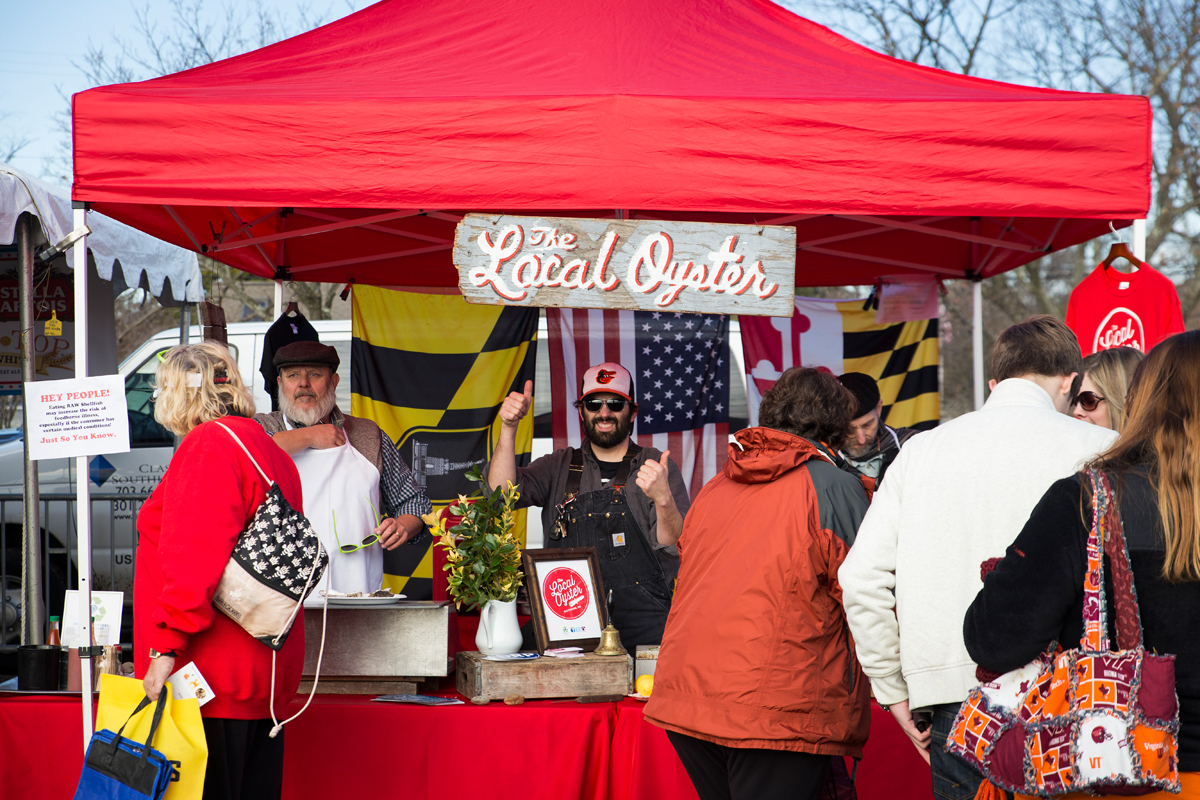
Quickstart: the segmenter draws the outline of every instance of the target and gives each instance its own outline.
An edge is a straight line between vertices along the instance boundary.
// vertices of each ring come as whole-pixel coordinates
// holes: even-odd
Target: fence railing
[[[92,589],[99,591],[124,591],[131,598],[137,546],[136,518],[148,494],[96,492],[91,495],[91,539]],[[78,587],[78,515],[76,494],[44,493],[39,496],[41,552],[44,619],[62,614],[64,591]],[[2,587],[0,598],[0,652],[14,651],[20,640],[22,591],[23,497],[18,494],[0,494],[0,580]],[[127,631],[131,629],[131,614],[128,608],[122,625]]]

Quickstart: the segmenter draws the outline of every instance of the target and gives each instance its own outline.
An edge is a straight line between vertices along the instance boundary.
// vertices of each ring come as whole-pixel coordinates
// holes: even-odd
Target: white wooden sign
[[[124,382],[120,375],[107,375],[87,378],[25,383],[24,401],[29,425],[26,440],[32,460],[129,452],[130,444]]]
[[[459,286],[467,302],[550,307],[601,308],[758,315],[790,317],[793,312],[795,269],[795,231],[794,227],[638,220],[556,218],[469,214],[457,224],[453,260],[459,271]]]

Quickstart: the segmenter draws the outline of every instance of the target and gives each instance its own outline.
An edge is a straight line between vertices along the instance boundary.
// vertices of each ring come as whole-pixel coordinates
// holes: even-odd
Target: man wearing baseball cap
[[[293,459],[301,477],[305,512],[330,556],[330,588],[342,593],[369,592],[381,589],[383,577],[383,552],[419,539],[424,530],[421,515],[431,512],[431,504],[390,439],[373,421],[344,414],[336,407],[337,369],[341,361],[335,348],[318,342],[304,341],[290,344],[278,350],[272,361],[278,372],[280,409],[269,414],[259,414],[254,418]],[[319,602],[316,592],[309,601]]]
[[[891,428],[884,424],[881,418],[882,408],[881,397],[877,382],[868,374],[857,372],[850,372],[839,376],[838,380],[854,397],[857,407],[851,422],[847,438],[839,453],[858,474],[881,482],[885,473],[898,454],[901,446],[910,438],[921,431],[914,428]]]
[[[595,547],[598,556],[604,588],[613,594],[613,622],[626,649],[633,653],[637,645],[660,645],[671,602],[671,588],[679,567],[676,545],[690,501],[678,467],[666,453],[636,444],[629,436],[637,410],[632,377],[620,364],[607,362],[589,368],[584,375],[577,408],[585,436],[581,448],[562,448],[518,470],[515,463],[516,427],[531,407],[532,381],[527,381],[523,393],[511,392],[500,408],[501,433],[486,475],[492,488],[512,482],[520,487],[519,506],[541,506],[546,548]]]

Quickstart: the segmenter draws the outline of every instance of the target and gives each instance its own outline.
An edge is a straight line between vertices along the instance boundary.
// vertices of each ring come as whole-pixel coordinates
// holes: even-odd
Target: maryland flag
[[[498,408],[510,391],[520,391],[534,376],[538,309],[467,304],[461,296],[401,292],[356,285],[353,297],[353,333],[351,370],[352,414],[374,420],[393,441],[438,512],[461,494],[472,495],[479,489],[464,478],[465,470],[490,458],[499,432]],[[384,585],[415,600],[432,598],[433,559],[432,542],[386,551]],[[527,415],[517,430],[517,465],[528,465],[532,443],[533,415]],[[518,518],[518,537],[524,540],[524,510]]]
[[[938,375],[938,319],[877,325],[875,310],[863,310],[864,300],[835,301],[796,297],[793,318],[740,316],[740,326],[747,379],[750,426],[758,425],[758,411],[762,397],[784,370],[796,365],[823,368],[839,375],[849,372],[861,372],[873,376],[878,383],[883,405],[883,421],[892,428],[908,427],[927,429],[937,425],[940,417]]]

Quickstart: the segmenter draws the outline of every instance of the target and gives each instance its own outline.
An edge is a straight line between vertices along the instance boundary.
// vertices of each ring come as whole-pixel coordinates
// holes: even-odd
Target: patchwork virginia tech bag
[[[1078,649],[1059,652],[1055,642],[1036,661],[972,689],[956,716],[945,748],[977,768],[995,787],[1023,794],[1049,797],[1078,791],[1131,795],[1180,790],[1177,760],[1178,703],[1175,691],[1174,656],[1146,653],[1123,529],[1108,477],[1094,470],[1090,474],[1093,496],[1093,525],[1087,540],[1087,566],[1083,612],[1084,632]],[[1119,651],[1110,651],[1106,615],[1103,554],[1108,553],[1113,575]]]

